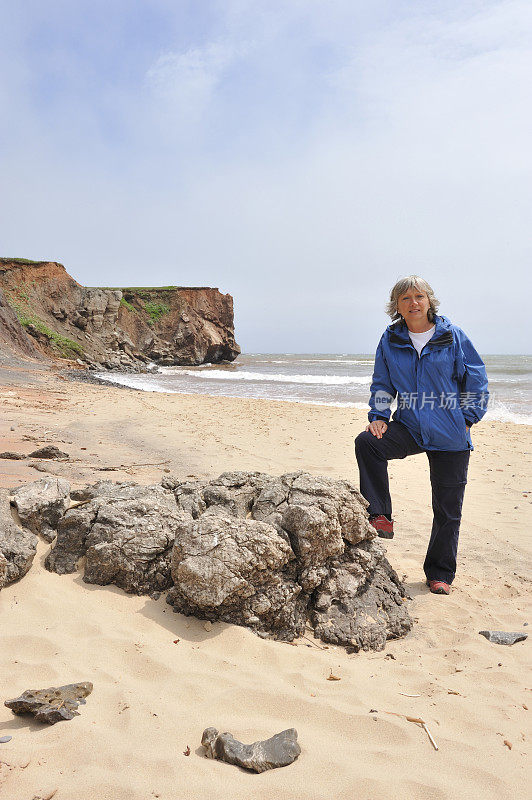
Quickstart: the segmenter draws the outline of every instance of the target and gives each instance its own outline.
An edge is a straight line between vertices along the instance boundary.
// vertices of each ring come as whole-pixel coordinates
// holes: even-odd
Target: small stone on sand
[[[529,636],[523,633],[516,632],[492,631],[484,630],[479,632],[479,634],[484,636],[489,641],[501,645],[512,645],[517,642],[526,640]]]

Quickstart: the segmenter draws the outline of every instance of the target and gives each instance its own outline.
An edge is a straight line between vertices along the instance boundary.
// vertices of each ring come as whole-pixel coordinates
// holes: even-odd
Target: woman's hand
[[[374,420],[367,426],[365,430],[370,432],[380,440],[387,429],[387,423],[382,420]]]

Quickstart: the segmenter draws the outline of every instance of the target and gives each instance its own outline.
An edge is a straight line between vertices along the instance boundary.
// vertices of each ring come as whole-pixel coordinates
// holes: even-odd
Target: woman
[[[423,570],[432,593],[448,595],[455,575],[459,530],[470,452],[472,448],[470,428],[485,415],[488,396],[486,370],[481,358],[463,331],[437,312],[439,304],[429,283],[414,275],[399,280],[391,291],[387,312],[394,322],[386,329],[377,348],[370,400],[369,424],[354,442],[359,467],[361,492],[369,503],[370,521],[381,537],[391,539],[393,535],[392,507],[389,489],[387,461],[426,451],[429,462],[432,491],[433,525]],[[397,396],[397,408],[390,422],[390,405]]]

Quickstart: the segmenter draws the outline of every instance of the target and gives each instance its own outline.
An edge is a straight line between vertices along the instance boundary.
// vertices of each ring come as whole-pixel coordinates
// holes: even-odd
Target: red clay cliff
[[[234,338],[233,298],[215,288],[201,287],[129,288],[86,288],[76,282],[59,263],[0,258],[0,346],[29,356],[38,351],[46,355],[74,358],[90,366],[111,369],[136,370],[149,362],[165,365],[193,365],[234,360],[241,351]]]

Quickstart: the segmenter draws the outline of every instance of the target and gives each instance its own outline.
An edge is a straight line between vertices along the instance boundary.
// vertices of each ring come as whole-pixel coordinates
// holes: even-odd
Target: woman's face
[[[398,311],[407,322],[422,319],[428,319],[427,315],[430,307],[429,299],[426,293],[419,289],[414,287],[400,296],[397,302]]]

